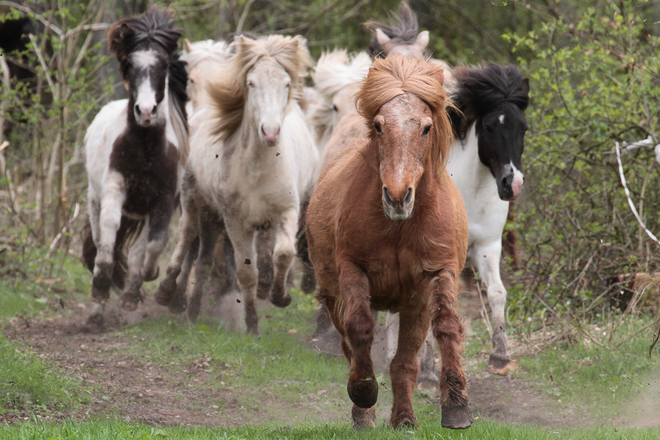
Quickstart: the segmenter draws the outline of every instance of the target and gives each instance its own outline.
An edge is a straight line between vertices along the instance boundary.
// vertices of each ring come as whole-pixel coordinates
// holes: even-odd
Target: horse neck
[[[497,196],[497,186],[489,168],[482,163],[479,157],[478,140],[475,123],[468,129],[465,140],[455,139],[449,161],[447,165],[447,169],[455,184],[465,199],[471,194],[485,191],[490,192],[494,189]]]

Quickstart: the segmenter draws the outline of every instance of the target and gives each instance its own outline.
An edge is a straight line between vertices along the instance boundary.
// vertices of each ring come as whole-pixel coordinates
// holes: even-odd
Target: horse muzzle
[[[410,217],[412,213],[414,202],[414,190],[409,187],[405,193],[399,194],[394,194],[389,191],[387,187],[384,186],[382,199],[384,212],[387,217],[392,220],[404,220]]]
[[[498,194],[501,199],[505,201],[512,201],[518,198],[524,186],[525,180],[524,175],[518,170],[514,168],[514,171],[503,176],[498,183]]]

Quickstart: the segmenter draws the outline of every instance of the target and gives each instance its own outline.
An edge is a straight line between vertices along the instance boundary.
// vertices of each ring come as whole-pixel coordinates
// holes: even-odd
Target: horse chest
[[[123,176],[125,184],[126,198],[122,209],[126,215],[145,216],[149,214],[162,197],[174,197],[177,185],[178,152],[170,142],[165,143],[164,136],[159,139],[160,148],[147,140],[141,138],[143,148],[139,148],[140,143],[136,144],[127,142],[134,139],[121,138],[115,143],[110,160],[110,169],[118,172]],[[164,149],[163,144],[167,145]]]

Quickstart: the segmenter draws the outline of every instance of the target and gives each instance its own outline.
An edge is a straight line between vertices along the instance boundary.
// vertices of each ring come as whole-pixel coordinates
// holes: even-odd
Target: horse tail
[[[113,254],[114,267],[112,277],[112,286],[121,291],[124,287],[126,277],[128,273],[128,250],[140,234],[145,224],[145,220],[133,220],[122,216],[120,226],[117,232]],[[92,274],[94,272],[95,260],[97,253],[97,248],[93,238],[90,221],[88,220],[82,230],[83,243],[82,258],[84,264]]]

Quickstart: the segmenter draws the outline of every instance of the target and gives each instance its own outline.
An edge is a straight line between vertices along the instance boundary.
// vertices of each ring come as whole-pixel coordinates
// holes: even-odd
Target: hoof
[[[252,336],[258,337],[260,336],[259,333],[258,326],[254,325],[255,326],[248,326],[247,329],[247,334],[251,335]]]
[[[355,405],[354,405],[351,412],[353,423],[354,421],[353,428],[357,430],[368,428],[375,428],[375,407],[365,408],[361,408]]]
[[[392,425],[394,429],[418,429],[418,424],[414,415],[412,414],[409,414],[398,417],[396,420],[392,420]]]
[[[129,311],[135,311],[138,307],[139,303],[143,300],[141,295],[139,291],[136,293],[131,293],[127,292],[122,295],[120,303],[120,307],[124,310]]]
[[[168,306],[171,313],[175,314],[179,314],[184,312],[187,308],[187,304],[185,296],[175,295],[170,302]]]
[[[145,281],[152,281],[158,278],[159,274],[159,266],[155,266],[155,269],[152,273],[145,271],[144,272],[144,268],[140,271],[140,275],[144,282]]]
[[[274,285],[273,288],[272,294],[270,298],[271,303],[277,307],[283,308],[289,306],[292,301],[291,295],[287,292],[280,286]]]
[[[193,323],[197,321],[200,311],[200,305],[199,301],[195,301],[193,299],[189,305],[188,304],[187,315],[188,319]]]
[[[82,331],[88,333],[98,333],[102,332],[105,328],[105,319],[103,313],[98,311],[94,311],[88,318],[82,328]]]
[[[348,393],[351,400],[355,405],[361,408],[368,408],[372,407],[376,404],[378,396],[378,384],[374,377],[362,380],[352,381],[354,382],[349,381],[347,388]]]
[[[441,423],[442,427],[452,429],[465,429],[470,427],[473,422],[473,418],[467,404],[463,406],[453,407],[442,407],[442,421]]]
[[[519,364],[515,361],[511,361],[510,356],[504,356],[493,353],[489,357],[489,362],[486,368],[487,372],[495,375],[504,376],[508,376],[509,373],[517,371],[519,368]]]
[[[172,299],[173,294],[176,289],[176,283],[171,281],[168,279],[164,279],[160,284],[155,294],[155,299],[156,303],[162,306],[169,306]]]
[[[112,283],[110,277],[103,272],[101,272],[93,278],[91,293],[91,297],[93,301],[100,304],[104,304],[108,300],[109,296],[109,291]]]
[[[269,295],[269,290],[268,288],[261,285],[258,285],[257,290],[257,295],[256,293],[257,298],[261,300],[265,300],[268,299]]]
[[[316,280],[314,270],[306,266],[303,268],[303,273],[301,281],[301,289],[304,293],[308,294],[313,293],[316,289]]]

